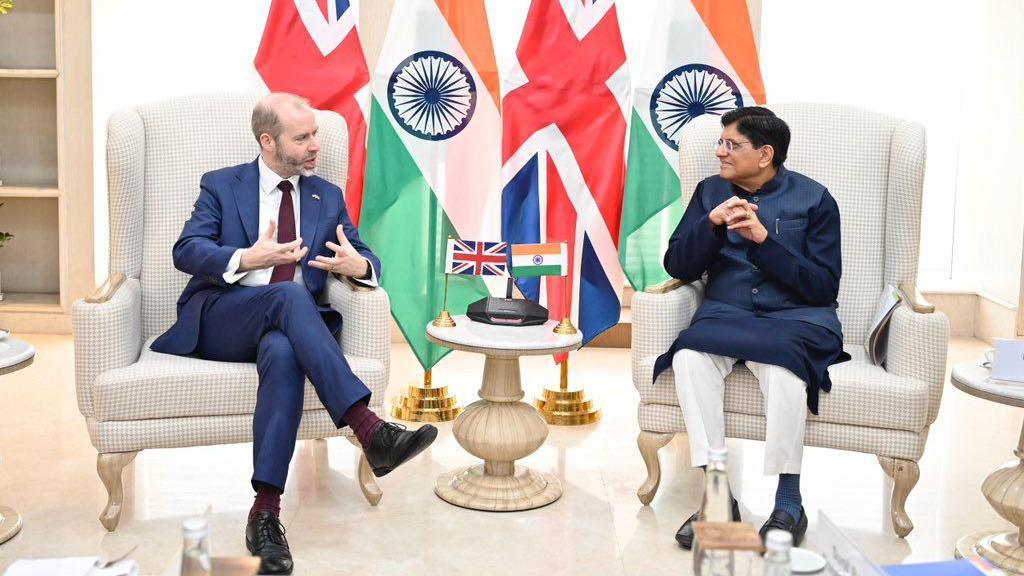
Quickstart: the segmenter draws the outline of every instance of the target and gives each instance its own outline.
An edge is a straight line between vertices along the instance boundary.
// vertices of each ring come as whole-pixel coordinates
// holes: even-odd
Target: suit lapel
[[[303,262],[319,253],[317,239],[319,217],[321,207],[320,192],[313,179],[300,177],[299,183],[300,199],[300,235],[309,250]]]
[[[255,244],[259,233],[259,171],[256,160],[244,166],[238,174],[233,188],[233,192],[241,221],[250,245]]]

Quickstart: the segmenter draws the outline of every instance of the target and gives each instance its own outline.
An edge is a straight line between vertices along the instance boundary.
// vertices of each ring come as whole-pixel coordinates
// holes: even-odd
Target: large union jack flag
[[[571,2],[564,0],[532,0],[516,52],[517,71],[509,74],[502,105],[503,145],[502,239],[513,244],[567,242],[570,274],[564,279],[557,277],[516,279],[525,297],[546,303],[552,317],[558,320],[568,309],[572,320],[582,329],[584,345],[618,322],[624,278],[618,260],[617,244],[621,217],[625,163],[626,106],[630,84],[614,0]]]
[[[449,274],[456,274],[482,276],[508,276],[508,244],[504,242],[495,242],[449,239],[447,246],[445,271]]]
[[[366,107],[369,101],[369,74],[355,24],[358,8],[357,0],[272,0],[267,20],[253,65],[269,90],[295,93],[308,99],[314,108],[337,111],[345,119],[348,132],[349,152],[348,181],[344,192],[348,211],[353,224],[359,224],[362,200],[366,147]]]

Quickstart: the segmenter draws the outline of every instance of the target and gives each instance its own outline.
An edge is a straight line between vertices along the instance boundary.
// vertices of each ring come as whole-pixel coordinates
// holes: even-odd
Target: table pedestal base
[[[486,511],[519,511],[541,507],[556,501],[562,494],[562,488],[559,480],[552,475],[535,471],[523,466],[516,465],[512,475],[493,475],[485,473],[485,464],[477,464],[445,473],[438,477],[435,493],[445,501],[461,507]]]
[[[1024,547],[1018,542],[1018,532],[1009,532],[989,531],[978,533],[963,537],[956,544],[955,554],[957,558],[978,559],[983,559],[1000,569],[1009,574],[1020,575],[1024,574]]]
[[[0,505],[0,543],[4,543],[18,534],[22,526],[22,518],[20,514],[13,509],[6,506]]]

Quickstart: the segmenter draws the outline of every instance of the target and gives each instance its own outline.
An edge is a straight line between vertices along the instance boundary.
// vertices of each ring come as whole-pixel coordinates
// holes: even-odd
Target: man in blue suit
[[[375,287],[380,274],[380,261],[361,240],[346,211],[341,189],[314,174],[318,151],[316,116],[305,100],[291,94],[275,93],[263,98],[253,109],[252,129],[262,151],[252,163],[209,172],[201,178],[199,198],[173,249],[174,267],[192,276],[177,303],[178,317],[174,325],[153,343],[153,351],[231,362],[257,362],[259,386],[253,423],[255,500],[246,529],[246,544],[251,553],[261,557],[261,574],[290,574],[294,566],[279,518],[280,503],[302,413],[304,385],[307,376],[337,427],[351,426],[375,475],[382,476],[431,445],[438,431],[430,424],[413,431],[381,420],[367,406],[371,392],[351,370],[336,340],[343,321],[339,313],[318,303],[329,273]]]
[[[841,270],[840,218],[837,204],[824,185],[784,167],[791,135],[787,124],[766,108],[750,107],[731,111],[722,116],[723,131],[716,148],[721,174],[700,181],[664,254],[664,268],[672,276],[688,283],[707,275],[704,301],[688,326],[654,365],[655,377],[671,364],[688,434],[693,466],[706,466],[710,450],[725,447],[724,381],[737,361],[743,361],[758,380],[764,398],[766,426],[764,474],[780,476],[774,510],[760,531],[763,539],[770,528],[789,531],[798,546],[807,528],[799,482],[807,410],[817,414],[819,391],[831,390],[827,366],[850,359],[842,347],[842,329],[836,312]],[[675,539],[686,549],[693,541],[692,522],[701,516],[699,510],[678,529]],[[738,502],[732,501],[733,520],[739,521]]]

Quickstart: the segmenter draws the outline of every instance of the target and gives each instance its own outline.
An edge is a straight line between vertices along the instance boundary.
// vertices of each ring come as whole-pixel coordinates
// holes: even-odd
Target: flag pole
[[[448,282],[449,276],[446,268],[444,276],[445,279],[444,284],[443,306],[437,317],[433,320],[432,325],[438,328],[451,328],[457,325],[447,309]],[[446,245],[446,255],[447,253],[447,243]],[[449,235],[449,241],[451,238]]]
[[[568,352],[560,364],[560,378],[558,390],[544,388],[541,396],[535,397],[534,406],[549,425],[583,425],[598,422],[601,417],[601,410],[594,406],[593,400],[589,399],[582,388],[570,391],[568,379],[569,375]],[[573,335],[579,332],[571,321],[571,311],[568,263],[567,273],[564,277],[564,295],[563,318],[552,332],[561,335]]]
[[[564,288],[563,318],[554,329],[553,332],[560,335],[575,335],[578,331],[572,323],[570,318],[571,314],[571,308],[569,286],[569,276],[571,273],[567,262],[566,266],[567,272],[564,278],[563,284]]]
[[[454,420],[462,410],[457,401],[455,395],[449,395],[447,385],[435,386],[432,377],[432,368],[425,368],[421,384],[413,383],[406,386],[406,390],[399,395],[391,399],[391,416],[401,420],[416,422],[445,422]],[[442,310],[432,322],[433,326],[439,328],[452,328],[457,325],[447,309],[447,302],[449,275],[446,267]]]

